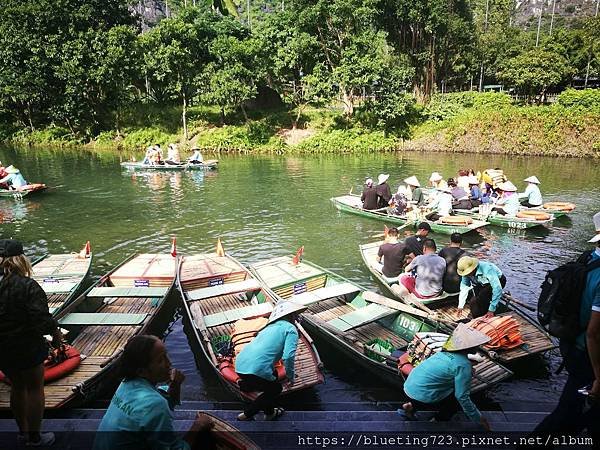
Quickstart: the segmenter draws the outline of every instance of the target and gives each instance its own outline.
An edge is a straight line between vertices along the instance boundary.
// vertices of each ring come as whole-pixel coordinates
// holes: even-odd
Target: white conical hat
[[[269,323],[271,323],[282,318],[291,314],[298,313],[306,310],[307,306],[292,302],[293,301],[279,301],[273,310],[269,318]]]
[[[516,192],[517,190],[516,186],[511,182],[510,181],[506,181],[497,185],[498,189],[499,189],[506,192]]]
[[[462,323],[459,324],[443,347],[447,351],[458,351],[473,348],[484,344],[490,341],[492,339],[485,334],[473,329]]]
[[[385,174],[381,173],[383,174],[379,174],[378,179],[378,184],[384,184],[382,183],[386,182],[390,175],[389,174]]]
[[[443,178],[441,174],[437,172],[433,172],[430,177],[429,181],[434,182],[441,181]]]
[[[540,183],[539,179],[535,176],[531,176],[523,180],[526,182],[538,184],[540,184]]]
[[[413,174],[413,176],[407,178],[403,180],[406,184],[417,187],[420,187],[420,184],[417,178]]]

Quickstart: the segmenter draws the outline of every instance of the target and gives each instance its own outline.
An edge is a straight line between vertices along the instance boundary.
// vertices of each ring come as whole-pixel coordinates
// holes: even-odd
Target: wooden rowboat
[[[527,229],[542,226],[550,226],[555,218],[554,214],[543,212],[548,214],[549,218],[545,219],[522,218],[514,216],[502,215],[492,211],[490,214],[480,214],[478,207],[470,210],[461,210],[461,214],[462,214],[475,218],[473,219],[485,220],[492,225],[504,228],[515,229]]]
[[[216,169],[218,165],[218,160],[207,160],[202,163],[193,164],[187,162],[175,165],[167,164],[158,164],[154,165],[150,164],[144,164],[141,162],[121,162],[121,167],[132,170],[142,170],[165,171],[199,170],[209,170]]]
[[[82,361],[78,368],[64,377],[46,384],[45,389],[46,408],[60,408],[77,406],[96,398],[108,388],[115,385],[116,365],[119,357],[129,339],[135,335],[150,334],[161,336],[171,317],[164,317],[160,314],[172,287],[176,269],[175,259],[168,254],[142,254],[125,260],[119,267],[102,277],[88,290],[60,311],[56,316],[61,328],[68,330],[66,337],[69,343],[81,353]],[[10,387],[0,382],[0,408],[9,408]]]
[[[398,285],[397,278],[387,278],[377,268],[376,258],[379,247],[384,241],[359,245],[362,258],[371,273],[379,283],[386,294],[407,304],[412,305],[447,322],[453,329],[461,321],[469,317],[469,309],[467,304],[461,315],[458,310],[458,293],[443,293],[438,297],[430,299],[419,299],[412,294],[405,298],[400,297],[395,287]],[[555,345],[549,335],[539,325],[536,321],[529,317],[525,311],[517,305],[509,295],[505,294],[496,311],[496,316],[506,316],[511,315],[518,323],[524,344],[516,348],[494,352],[492,356],[502,363],[510,363],[524,357],[543,353],[554,348]]]
[[[215,347],[216,342],[231,339],[236,320],[269,316],[274,306],[274,294],[267,289],[243,266],[230,255],[219,256],[215,253],[183,256],[179,266],[177,284],[183,301],[185,315],[191,325],[190,338],[194,347],[199,347],[205,359],[219,378],[229,390],[242,399],[249,400],[256,398],[257,394],[241,392],[237,383],[230,377],[236,375],[231,371],[233,362],[222,356]],[[311,339],[299,323],[295,323],[299,336],[295,362],[296,379],[292,386],[284,385],[283,395],[312,387],[323,382],[322,365],[317,351]]]
[[[291,256],[275,258],[252,265],[250,269],[283,301],[290,300],[307,305],[309,309],[301,315],[308,330],[328,342],[362,368],[392,386],[402,388],[405,378],[398,368],[398,357],[378,352],[372,346],[378,342],[397,350],[405,350],[416,334],[422,332],[449,331],[448,327],[425,312],[372,292],[348,280],[305,260],[295,266]],[[484,360],[474,366],[472,391],[477,392],[511,376],[512,372],[485,355]]]
[[[411,220],[406,216],[400,216],[387,213],[386,209],[380,210],[367,210],[362,208],[362,203],[359,196],[350,194],[342,196],[330,198],[336,208],[341,211],[346,212],[396,225],[405,225],[409,222],[415,229],[421,221],[427,222],[431,227],[433,232],[444,234],[451,234],[455,233],[464,234],[478,229],[487,225],[485,221],[473,219],[472,223],[463,225],[457,224],[445,224],[440,221],[420,220]]]
[[[50,312],[55,315],[58,313],[73,300],[80,291],[83,285],[84,280],[88,276],[91,266],[93,257],[91,253],[88,257],[82,258],[76,253],[69,254],[58,254],[46,255],[33,263],[33,273],[32,277],[38,282],[47,295]]]
[[[33,183],[35,184],[30,184],[22,188],[23,189],[16,190],[0,189],[0,198],[5,197],[11,197],[15,199],[21,199],[24,197],[32,194],[41,192],[47,189],[47,185],[40,183]]]

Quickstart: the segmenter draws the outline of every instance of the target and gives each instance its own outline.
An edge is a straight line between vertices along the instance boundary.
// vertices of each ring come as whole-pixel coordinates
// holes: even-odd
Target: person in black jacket
[[[48,446],[54,442],[54,433],[40,433],[45,403],[44,388],[44,362],[48,355],[48,349],[44,336],[50,333],[53,337],[53,346],[60,346],[63,339],[56,321],[49,312],[46,294],[37,282],[31,278],[32,266],[23,253],[23,247],[20,242],[4,238],[0,243],[0,347],[4,351],[0,363],[0,369],[11,381],[10,406],[20,430],[19,440],[31,446]]]

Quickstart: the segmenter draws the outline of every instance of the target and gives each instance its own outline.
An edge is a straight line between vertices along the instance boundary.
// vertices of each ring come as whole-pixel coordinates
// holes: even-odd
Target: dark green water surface
[[[21,201],[0,198],[0,236],[21,239],[30,257],[78,250],[89,239],[95,254],[93,276],[97,278],[133,252],[163,252],[169,249],[171,236],[177,236],[179,253],[213,251],[217,237],[221,237],[226,250],[245,263],[292,253],[301,245],[305,245],[305,258],[369,287],[377,288],[361,260],[357,246],[382,232],[383,224],[338,212],[328,199],[348,192],[351,187],[358,193],[366,176],[376,177],[381,172],[390,174],[390,185],[394,191],[402,179],[414,174],[424,184],[432,171],[439,171],[446,177],[453,176],[459,168],[480,169],[502,167],[516,185],[523,190],[525,177],[535,175],[540,179],[545,201],[571,201],[579,206],[570,217],[557,220],[550,229],[511,232],[498,228],[489,228],[465,237],[465,246],[478,256],[495,262],[508,278],[507,288],[515,297],[534,305],[546,271],[589,247],[586,241],[593,235],[592,215],[600,209],[600,172],[596,161],[584,160],[411,153],[351,156],[291,157],[261,156],[220,156],[219,171],[158,173],[128,172],[120,168],[118,154],[92,154],[84,151],[20,150],[0,147],[0,160],[19,167],[29,182],[42,182],[57,188]],[[325,408],[332,402],[397,401],[402,395],[354,369],[351,361],[339,358],[326,346],[320,345],[321,355],[326,365],[326,383],[306,396],[306,406]],[[565,375],[553,375],[552,370],[559,364],[556,356],[550,355],[518,367],[516,378],[492,388],[486,396],[490,401],[508,402],[524,399],[544,401],[557,399]],[[233,401],[209,371],[196,365],[179,318],[166,339],[174,365],[187,374],[183,396],[189,400]],[[433,235],[439,246],[446,244],[449,236]]]

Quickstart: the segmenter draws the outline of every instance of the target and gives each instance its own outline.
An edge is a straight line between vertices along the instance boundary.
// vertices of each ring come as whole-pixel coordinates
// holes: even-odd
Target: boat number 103
[[[404,328],[413,332],[417,332],[418,328],[417,323],[411,320],[404,316],[400,316],[400,325],[403,329]]]

